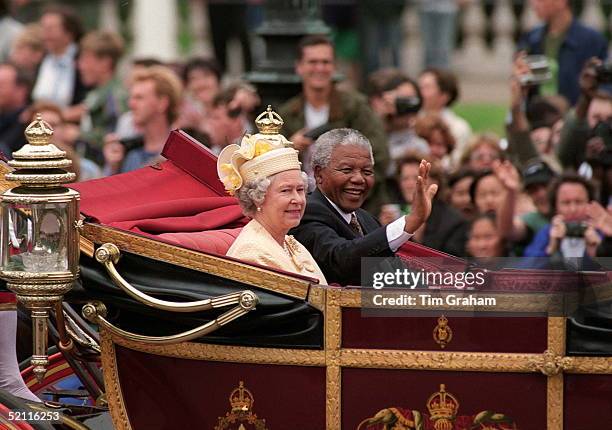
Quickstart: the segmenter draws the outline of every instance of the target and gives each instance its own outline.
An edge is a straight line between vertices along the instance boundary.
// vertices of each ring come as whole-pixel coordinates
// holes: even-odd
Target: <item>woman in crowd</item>
[[[503,238],[498,230],[495,215],[491,213],[477,215],[470,226],[466,248],[467,254],[471,257],[478,258],[480,262],[486,262],[494,258],[506,256],[506,247]]]
[[[449,186],[448,200],[449,204],[457,210],[468,220],[472,219],[474,212],[474,208],[470,194],[471,185],[474,179],[475,173],[469,169],[465,168],[457,171],[450,175],[448,179],[448,188]]]
[[[453,150],[455,145],[455,140],[449,128],[442,118],[438,115],[432,114],[425,114],[417,119],[415,127],[417,135],[425,140],[428,144],[431,157],[439,163],[445,170],[449,170],[451,166],[451,161],[450,154]]]
[[[306,201],[307,175],[301,171],[297,151],[283,146],[288,142],[282,135],[245,135],[240,145],[233,144],[226,147],[219,155],[217,166],[219,176],[229,193],[236,195],[244,214],[253,218],[243,229],[228,251],[227,255],[263,265],[315,278],[322,284],[327,283],[323,274],[310,253],[295,239],[287,234],[291,228],[298,226],[304,213]]]
[[[471,128],[467,121],[456,114],[450,107],[456,103],[459,98],[460,89],[457,77],[452,71],[431,68],[423,71],[419,77],[418,81],[423,101],[422,113],[439,114],[448,126],[456,142],[456,148],[452,155],[453,162],[456,163],[466,147],[472,134]]]
[[[589,219],[589,202],[593,201],[595,196],[594,188],[590,182],[580,176],[573,174],[563,174],[553,183],[550,191],[551,205],[554,211],[551,223],[540,229],[529,246],[525,249],[525,257],[583,257],[588,256],[593,257],[597,255],[597,249],[602,242],[603,236]]]
[[[445,194],[445,182],[444,173],[440,166],[432,163],[427,186],[434,184],[438,185],[438,192],[432,203],[432,212],[425,224],[415,232],[412,240],[430,247],[453,255],[460,256],[464,255],[466,228],[466,222],[460,213],[446,202],[442,196]],[[410,213],[412,203],[417,187],[417,179],[419,175],[419,167],[423,157],[415,152],[399,161],[397,178],[403,200],[399,205],[384,205],[381,211],[380,220],[383,225],[389,224],[400,216]]]
[[[474,137],[461,158],[460,167],[467,167],[477,172],[492,168],[493,162],[502,158],[503,152],[499,145],[499,139],[496,135],[490,134],[482,134]]]
[[[495,213],[500,210],[506,196],[506,190],[503,183],[490,168],[476,174],[470,187],[470,194],[471,200],[477,214]]]

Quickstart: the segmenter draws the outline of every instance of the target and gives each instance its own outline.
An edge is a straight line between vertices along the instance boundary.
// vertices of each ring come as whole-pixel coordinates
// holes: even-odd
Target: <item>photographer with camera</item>
[[[421,106],[420,92],[416,83],[397,69],[383,69],[371,74],[368,79],[368,93],[369,103],[372,109],[381,119],[384,125],[387,136],[387,146],[390,160],[387,170],[387,178],[394,178],[397,170],[397,162],[404,157],[407,152],[417,152],[425,155],[429,154],[429,147],[426,141],[418,136],[415,131],[415,125],[416,115],[419,111]]]
[[[525,250],[524,257],[554,257],[569,258],[592,257],[596,256],[598,248],[602,242],[604,236],[595,228],[599,226],[589,218],[589,204],[594,198],[594,189],[592,184],[581,176],[567,173],[561,176],[554,182],[550,190],[551,206],[554,210],[554,215],[550,223],[541,229],[530,244]]]
[[[584,25],[575,18],[569,0],[540,1],[532,0],[531,4],[537,16],[544,23],[523,36],[519,43],[519,49],[530,55],[542,55],[548,60],[551,77],[550,81],[539,87],[539,93],[544,94],[560,94],[567,98],[571,105],[575,104],[579,96],[578,78],[582,67],[591,57],[597,57],[603,60],[607,57],[608,43],[604,36],[595,30]]]
[[[528,93],[531,87],[551,78],[548,72],[541,73],[533,70],[532,65],[524,52],[518,52],[514,60],[512,74],[509,81],[510,91],[510,110],[506,121],[507,153],[515,164],[523,169],[532,163],[543,162],[557,173],[562,171],[561,165],[556,156],[556,149],[559,145],[561,128],[563,127],[563,117],[569,106],[563,96],[538,96],[528,99]]]
[[[249,101],[248,96],[243,103],[243,97],[247,96],[244,92],[245,90],[239,86],[231,86],[218,93],[213,99],[209,113],[204,117],[200,126],[205,135],[204,142],[206,142],[209,148],[214,154],[218,155],[227,145],[238,142],[247,130],[247,113],[256,100]],[[254,96],[258,95],[254,92]]]
[[[612,81],[612,64],[603,64],[598,58],[592,58],[585,66],[581,73],[579,82],[581,95],[574,112],[566,115],[565,121],[558,150],[558,156],[564,168],[577,169],[583,176],[591,178],[599,185],[601,203],[606,207],[609,203],[609,197],[611,188],[612,156],[612,94],[603,88]]]

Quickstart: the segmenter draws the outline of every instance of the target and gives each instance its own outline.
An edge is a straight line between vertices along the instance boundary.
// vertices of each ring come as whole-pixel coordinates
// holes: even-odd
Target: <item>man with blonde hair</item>
[[[116,135],[107,135],[104,153],[106,162],[105,173],[110,174],[129,171],[154,163],[160,159],[160,155],[173,124],[177,118],[182,94],[182,85],[178,77],[169,68],[162,66],[153,66],[135,74],[130,90],[129,107],[132,113],[134,125],[142,134],[142,146],[132,141],[133,149],[129,150],[123,158],[126,150]]]
[[[113,32],[107,31],[94,31],[86,34],[80,43],[80,53],[78,59],[78,67],[84,84],[94,89],[89,91],[84,101],[81,119],[81,130],[82,138],[87,141],[95,148],[101,148],[104,135],[115,131],[119,116],[127,110],[127,94],[116,74],[116,67],[124,51],[124,44],[121,36]]]

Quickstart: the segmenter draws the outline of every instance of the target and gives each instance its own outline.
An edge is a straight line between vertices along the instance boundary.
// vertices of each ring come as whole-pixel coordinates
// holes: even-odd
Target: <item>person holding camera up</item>
[[[541,94],[560,94],[567,98],[571,105],[575,104],[579,96],[578,78],[583,65],[592,57],[597,57],[603,60],[607,57],[608,42],[602,35],[595,30],[582,24],[574,17],[569,0],[531,0],[530,2],[538,18],[543,21],[542,25],[525,34],[519,43],[519,50],[525,51],[529,55],[544,55],[548,60],[552,79],[539,88]]]
[[[250,95],[244,94],[247,90],[240,84],[236,84],[224,89],[215,96],[208,114],[204,117],[200,125],[201,130],[204,134],[204,141],[212,152],[217,155],[226,147],[231,144],[239,142],[242,137],[249,131],[247,128],[247,114],[253,108],[252,104],[257,102],[258,98],[257,93],[253,91]],[[247,100],[243,100],[246,96]]]
[[[395,180],[395,176],[397,169],[397,162],[403,158],[408,152],[416,152],[426,155],[430,152],[427,142],[416,134],[414,127],[416,116],[421,107],[421,98],[417,83],[403,74],[400,70],[392,68],[378,70],[368,77],[368,91],[369,104],[373,111],[383,122],[387,137],[387,146],[390,160],[387,170],[387,179]]]
[[[511,159],[519,166],[523,168],[536,159],[543,161],[556,172],[562,172],[561,165],[556,155],[565,113],[569,107],[564,97],[559,95],[538,96],[528,97],[530,89],[550,79],[550,73],[547,68],[540,73],[531,69],[528,59],[524,52],[519,52],[514,59],[512,74],[509,81],[510,93],[510,108],[506,123],[506,134],[508,145],[507,152]]]
[[[598,247],[596,253],[597,257],[607,257],[612,256],[612,208],[607,209],[597,202],[591,202],[587,208],[587,212],[589,220],[596,229],[602,233],[604,237],[602,242]]]
[[[566,173],[553,182],[550,194],[554,215],[550,223],[539,231],[529,246],[525,249],[524,257],[554,257],[569,258],[592,257],[597,256],[597,249],[603,241],[603,234],[597,230],[599,226],[589,215],[589,202],[594,199],[594,189],[591,183],[582,177],[575,174]]]
[[[581,95],[574,111],[566,116],[558,149],[558,158],[565,169],[576,169],[581,175],[592,179],[599,187],[599,200],[603,206],[610,206],[610,193],[612,186],[612,96],[605,84],[612,82],[612,71],[597,58],[592,58],[587,63],[581,73],[579,82]]]

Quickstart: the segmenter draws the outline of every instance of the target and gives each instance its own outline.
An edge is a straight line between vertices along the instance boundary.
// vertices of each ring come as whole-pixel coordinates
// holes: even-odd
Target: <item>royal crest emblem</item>
[[[439,344],[442,349],[449,343],[451,342],[453,336],[453,332],[451,328],[448,324],[448,319],[442,314],[438,319],[438,323],[433,331],[433,338],[436,343]]]
[[[230,412],[226,413],[225,417],[219,417],[217,425],[214,428],[214,430],[267,430],[265,423],[265,419],[259,419],[253,411],[254,397],[252,393],[244,387],[244,381],[239,381],[239,387],[233,390],[229,396],[229,400],[231,408]]]
[[[485,410],[473,415],[458,416],[460,403],[454,395],[446,391],[446,384],[440,384],[440,390],[430,396],[426,403],[428,414],[415,410],[397,407],[390,407],[381,410],[372,417],[364,420],[358,425],[357,430],[424,430],[428,429],[439,430],[518,430],[517,425],[513,419],[503,414]]]

